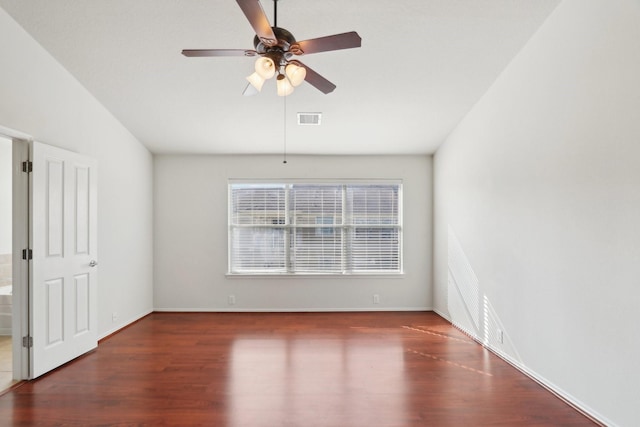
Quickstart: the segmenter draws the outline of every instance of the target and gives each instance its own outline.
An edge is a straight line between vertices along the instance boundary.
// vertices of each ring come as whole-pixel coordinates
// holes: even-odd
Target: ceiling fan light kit
[[[181,54],[188,57],[258,56],[255,65],[255,72],[246,78],[250,83],[242,94],[247,95],[253,95],[261,91],[264,82],[277,74],[276,83],[278,96],[286,96],[292,93],[294,89],[305,81],[327,95],[337,87],[325,78],[297,60],[292,60],[291,57],[321,52],[361,47],[361,38],[355,31],[312,39],[298,42],[290,32],[277,26],[277,0],[274,0],[274,26],[270,25],[259,0],[236,0],[255,32],[254,43],[255,50],[243,49],[184,49]]]
[[[286,76],[282,74],[279,74],[276,81],[277,85],[277,92],[278,96],[287,96],[293,92],[294,91],[294,87]]]
[[[306,75],[306,69],[292,62],[285,66],[285,73],[287,77],[293,86],[296,87],[303,83],[305,79]]]
[[[265,81],[266,80],[262,77],[256,72],[255,72],[250,75],[250,76],[246,77],[246,78],[253,87],[259,92],[260,92]],[[248,94],[252,95],[256,93],[253,91]]]
[[[259,74],[265,80],[269,79],[274,76],[276,70],[273,60],[267,57],[261,57],[256,60],[255,65],[255,72]]]

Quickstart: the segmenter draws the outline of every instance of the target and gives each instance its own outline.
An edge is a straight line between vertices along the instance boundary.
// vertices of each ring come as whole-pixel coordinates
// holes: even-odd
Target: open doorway
[[[10,387],[14,383],[13,366],[12,324],[13,320],[13,278],[12,231],[13,227],[12,218],[12,172],[13,168],[12,153],[12,140],[0,134],[0,391]]]
[[[96,161],[86,156],[36,142],[30,136],[0,126],[0,257],[8,262],[2,266],[0,289],[0,391],[22,380],[35,378],[96,347],[97,339],[97,174]],[[66,262],[62,271],[57,265],[63,257]],[[74,284],[67,287],[72,291],[64,292],[64,282]],[[3,308],[2,293],[6,295]],[[63,319],[76,319],[67,323]],[[75,212],[67,215],[62,212]]]

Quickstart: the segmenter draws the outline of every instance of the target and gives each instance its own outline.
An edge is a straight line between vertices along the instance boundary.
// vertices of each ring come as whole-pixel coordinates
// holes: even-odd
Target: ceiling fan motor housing
[[[277,39],[277,43],[270,46],[264,43],[257,34],[254,38],[254,43],[255,49],[259,55],[269,57],[278,65],[285,65],[287,60],[295,53],[291,51],[293,50],[299,49],[295,38],[291,32],[283,28],[277,27],[272,27],[273,32]]]

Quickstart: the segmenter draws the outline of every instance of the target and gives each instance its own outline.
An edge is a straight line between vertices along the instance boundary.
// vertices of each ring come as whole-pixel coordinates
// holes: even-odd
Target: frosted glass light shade
[[[300,85],[305,80],[306,74],[306,68],[290,63],[285,67],[285,73],[289,80],[291,84],[295,87]]]
[[[267,57],[261,57],[256,60],[255,65],[255,69],[256,73],[265,80],[273,77],[275,73],[275,66],[274,61]]]
[[[261,89],[265,81],[265,79],[260,76],[256,71],[249,76],[245,78],[258,92],[262,90]]]
[[[287,96],[293,92],[294,88],[293,86],[286,77],[285,75],[279,74],[277,78],[277,92],[278,96]]]

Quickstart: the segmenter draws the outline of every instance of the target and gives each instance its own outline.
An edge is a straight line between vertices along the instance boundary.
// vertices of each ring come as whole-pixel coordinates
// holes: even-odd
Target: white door
[[[35,378],[81,355],[97,346],[97,172],[95,160],[66,150],[35,142],[31,146],[32,167],[30,201],[32,261],[30,265],[29,302],[30,334],[32,341],[30,356],[30,378]]]

